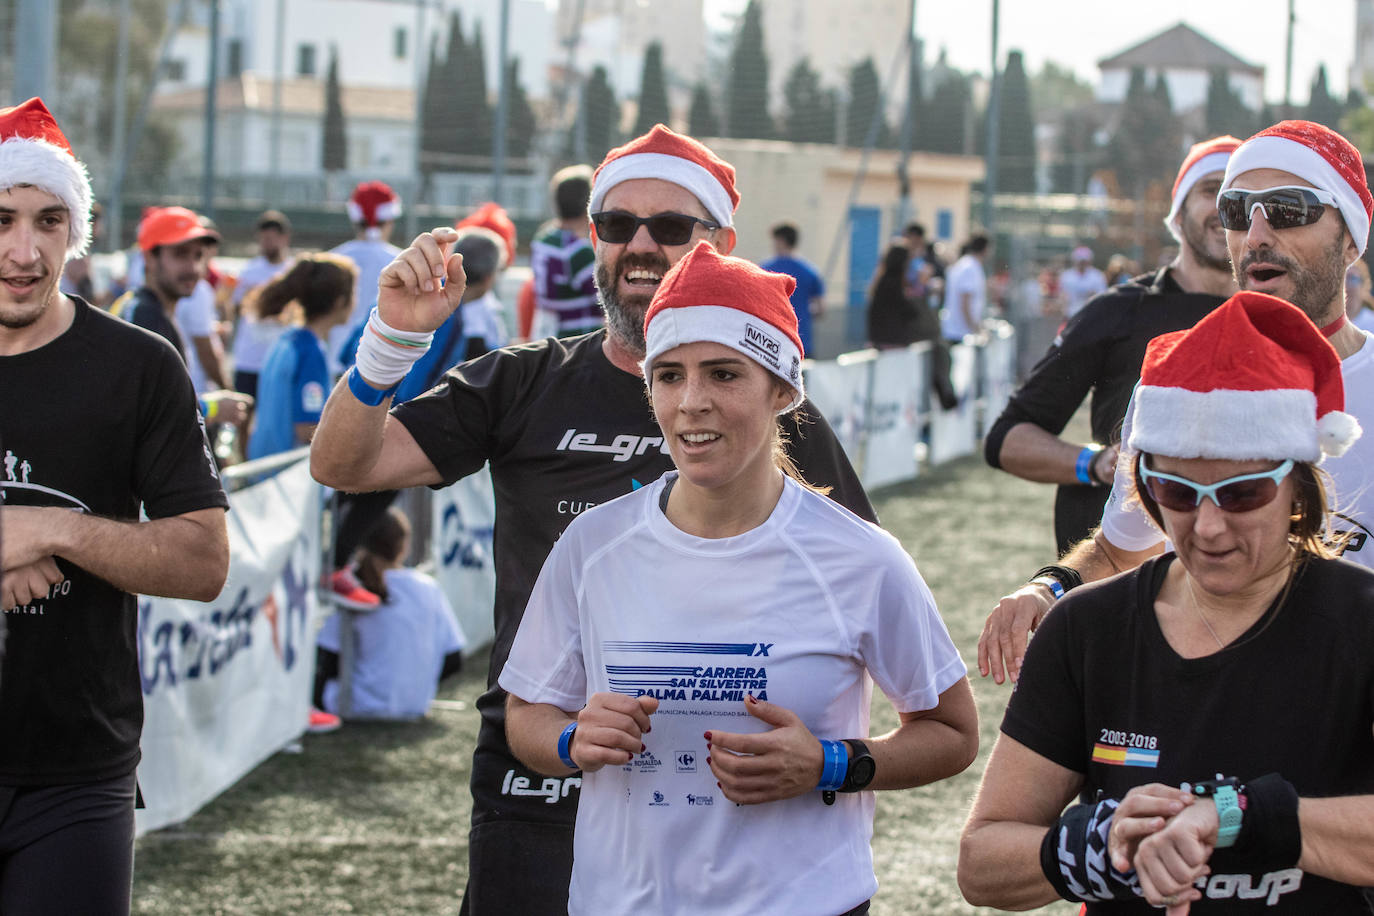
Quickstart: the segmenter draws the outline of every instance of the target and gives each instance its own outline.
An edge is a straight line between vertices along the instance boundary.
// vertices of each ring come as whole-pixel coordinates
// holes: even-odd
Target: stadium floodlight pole
[[[202,182],[202,204],[201,211],[205,216],[213,218],[214,210],[215,155],[219,58],[219,42],[220,8],[219,0],[210,0],[209,7],[210,26],[209,31],[209,60],[205,104],[204,150]]]
[[[280,176],[280,160],[282,101],[282,89],[284,66],[285,0],[276,0],[273,70],[272,110],[270,125],[269,154],[269,172],[273,194],[277,193]]]
[[[111,186],[111,218],[107,224],[110,236],[115,246],[109,249],[116,252],[119,239],[118,220],[121,214],[121,209],[116,202],[122,195],[122,171],[119,167],[126,157],[127,139],[127,87],[129,28],[131,16],[131,0],[121,0],[118,16],[115,81],[114,88],[113,135],[110,161],[114,171],[114,181]]]
[[[999,142],[1000,98],[1000,81],[998,56],[999,0],[992,0],[991,45],[992,72],[989,101],[987,112],[987,140],[985,154],[985,167],[983,221],[985,233],[992,237],[995,208],[994,198],[997,190]]]
[[[917,0],[911,0],[907,33],[908,55],[908,69],[907,94],[900,141],[900,151],[897,164],[897,176],[899,184],[899,196],[896,226],[899,232],[905,227],[911,214],[911,194],[909,174],[909,165],[915,125],[916,101],[911,94],[916,85],[916,76],[921,65],[920,54],[920,44],[915,32]]]
[[[15,17],[12,49],[14,68],[14,89],[16,102],[31,97],[44,98],[49,105],[55,107],[54,100],[58,5],[50,0],[19,0]]]
[[[506,151],[506,136],[510,90],[509,55],[509,19],[510,9],[509,0],[501,0],[500,11],[498,47],[499,73],[499,85],[497,105],[495,113],[492,147],[492,200],[498,204],[502,204]]]
[[[1293,59],[1293,42],[1296,16],[1295,11],[1295,0],[1288,0],[1288,7],[1285,63],[1284,110],[1282,117],[1286,118],[1290,117],[1291,101],[1291,90]]]

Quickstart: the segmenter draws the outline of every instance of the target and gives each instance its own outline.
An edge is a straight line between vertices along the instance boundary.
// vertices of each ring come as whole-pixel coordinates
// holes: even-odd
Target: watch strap
[[[1223,784],[1217,787],[1212,796],[1216,808],[1218,820],[1217,847],[1221,848],[1233,846],[1240,834],[1244,813],[1240,793],[1235,786]]]
[[[847,757],[844,779],[838,791],[850,793],[862,791],[871,783],[873,771],[873,759],[865,742],[856,738],[846,738],[843,743],[847,744],[852,752]],[[855,772],[854,761],[864,757],[869,763],[868,771],[869,775],[862,785],[856,785],[855,780]]]

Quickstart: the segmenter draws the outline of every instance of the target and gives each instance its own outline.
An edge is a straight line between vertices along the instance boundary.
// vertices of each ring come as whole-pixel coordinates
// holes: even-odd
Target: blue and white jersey
[[[308,328],[299,327],[283,332],[270,351],[259,378],[255,428],[249,442],[248,457],[253,460],[297,448],[295,425],[301,423],[318,423],[330,386],[330,376],[323,344]]]

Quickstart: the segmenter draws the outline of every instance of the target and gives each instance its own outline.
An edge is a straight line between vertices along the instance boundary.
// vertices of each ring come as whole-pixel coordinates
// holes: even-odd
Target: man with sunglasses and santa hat
[[[213,601],[226,581],[229,553],[223,493],[185,364],[167,340],[58,290],[64,263],[89,247],[91,190],[87,173],[46,107],[37,98],[0,112],[0,427],[4,460],[0,486],[0,611],[5,619],[7,656],[0,674],[0,912],[8,914],[127,914],[130,908],[136,786],[144,708],[138,656],[136,593]]]
[[[1365,252],[1374,205],[1359,151],[1335,131],[1308,121],[1283,121],[1252,136],[1231,155],[1217,203],[1235,279],[1242,290],[1270,293],[1299,307],[1337,350],[1349,400],[1346,408],[1366,429],[1374,428],[1374,351],[1369,335],[1349,323],[1344,312],[1344,271]],[[1031,634],[1058,598],[1077,585],[1130,569],[1164,550],[1164,537],[1130,496],[1129,482],[1119,465],[1100,529],[1053,566],[1041,569],[1028,585],[1002,600],[987,622],[979,643],[979,669],[1001,683],[1003,670],[1015,680]],[[1336,486],[1336,534],[1343,539],[1344,558],[1374,568],[1374,544],[1369,543],[1374,517],[1374,437],[1363,437],[1349,452],[1326,466]],[[1129,434],[1129,412],[1123,439]]]
[[[498,350],[451,370],[437,389],[387,412],[395,386],[428,346],[432,333],[459,303],[463,292],[462,260],[451,255],[456,233],[444,227],[419,236],[382,274],[378,299],[353,368],[330,396],[312,444],[312,470],[319,481],[349,491],[449,484],[490,464],[495,498],[496,630],[471,782],[474,803],[464,913],[566,914],[579,775],[558,779],[556,792],[535,791],[550,781],[517,761],[507,746],[504,728],[505,693],[496,684],[539,571],[558,537],[581,511],[651,483],[673,464],[645,398],[641,366],[645,353],[644,320],[651,298],[668,269],[704,239],[724,255],[735,247],[733,216],[739,201],[733,168],[700,143],[661,126],[610,152],[594,174],[589,210],[595,254],[595,278],[607,326],[587,334]],[[827,423],[807,404],[807,419],[785,425],[789,454],[811,483],[832,488],[831,497],[870,521],[873,509]]]

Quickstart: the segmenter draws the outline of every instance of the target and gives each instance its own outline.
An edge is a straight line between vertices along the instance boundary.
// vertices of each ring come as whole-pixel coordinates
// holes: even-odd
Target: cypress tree
[[[804,57],[795,64],[784,85],[784,109],[782,128],[783,138],[795,142],[833,143],[835,134],[834,103],[831,93],[821,87],[819,76],[809,63],[809,59]]]
[[[1239,94],[1231,87],[1225,69],[1215,67],[1210,74],[1205,109],[1205,124],[1209,136],[1231,135],[1242,138],[1247,137],[1255,131],[1255,114],[1245,106]]]
[[[530,154],[536,129],[536,119],[525,88],[519,81],[519,57],[511,57],[507,67],[507,81],[509,89],[506,126],[507,154],[514,158],[527,158]]]
[[[760,0],[749,0],[730,56],[727,80],[725,129],[730,137],[768,139],[775,135],[768,109],[768,63],[764,48],[762,24],[762,10]]]
[[[323,124],[322,169],[327,172],[344,170],[347,166],[347,144],[344,113],[338,76],[337,48],[331,46],[330,61],[325,88],[325,108]]]
[[[720,123],[715,113],[708,88],[704,82],[700,82],[694,87],[688,115],[688,133],[694,137],[721,137]]]
[[[457,91],[452,113],[457,153],[485,157],[490,156],[492,146],[493,114],[488,98],[483,40],[480,24],[475,27],[473,40],[464,47],[461,58],[456,62],[448,61],[450,78],[447,84],[450,89]]]
[[[442,80],[442,64],[438,57],[438,36],[434,35],[431,39],[426,77],[423,89],[424,94],[421,107],[423,118],[420,140],[422,156],[421,160],[426,172],[433,170],[425,155],[443,152],[443,133],[440,128],[446,115],[447,103],[445,96],[446,89]]]
[[[1325,67],[1323,63],[1318,68],[1311,85],[1309,101],[1304,115],[1306,119],[1335,129],[1339,127],[1340,120],[1343,113],[1341,104],[1330,95]]]
[[[999,146],[998,155],[998,190],[1010,192],[1034,192],[1036,185],[1036,170],[1037,156],[1029,84],[1020,51],[1010,51],[1001,80],[1001,96],[998,115]]]
[[[937,84],[927,108],[924,123],[919,123],[915,138],[915,148],[932,152],[961,154],[969,152],[967,148],[967,132],[971,103],[971,93],[967,77],[957,71],[949,70]]]
[[[638,136],[648,132],[656,124],[669,124],[670,114],[663,64],[661,43],[653,42],[645,49],[634,134]]]
[[[854,148],[865,145],[875,118],[877,122],[877,131],[873,134],[876,147],[890,147],[891,140],[883,110],[881,90],[877,71],[871,56],[866,58],[851,69],[849,83],[850,93],[849,106],[846,113],[846,129],[845,144]]]
[[[588,162],[600,162],[607,152],[619,143],[618,118],[618,106],[605,66],[597,65],[584,86],[582,116],[585,120],[585,131]]]

